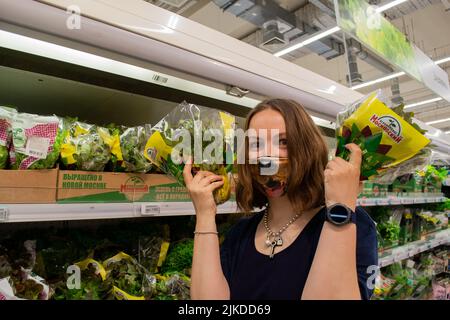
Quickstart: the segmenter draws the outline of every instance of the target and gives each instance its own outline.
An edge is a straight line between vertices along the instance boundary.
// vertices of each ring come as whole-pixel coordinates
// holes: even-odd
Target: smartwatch
[[[356,213],[344,204],[337,203],[327,207],[326,212],[326,220],[334,225],[338,226],[342,226],[347,224],[350,223],[356,223]]]

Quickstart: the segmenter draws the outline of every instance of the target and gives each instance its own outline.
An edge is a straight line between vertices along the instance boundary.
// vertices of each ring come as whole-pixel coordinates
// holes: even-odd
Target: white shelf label
[[[160,209],[161,211],[160,205],[150,204],[142,204],[141,207],[141,215],[146,216],[151,216],[160,214]]]
[[[9,210],[6,208],[0,208],[0,222],[4,222],[8,221],[9,215]]]
[[[413,247],[415,248],[411,248],[409,251],[409,256],[411,257],[416,255],[420,253],[420,248],[418,247]]]
[[[385,198],[379,198],[381,199],[376,199],[375,203],[377,203],[375,204],[381,206],[385,205],[389,205],[390,203],[389,199]]]
[[[401,200],[401,203],[404,204],[412,204],[414,203],[414,199],[410,198],[405,198]]]
[[[388,256],[390,257],[383,258],[380,262],[380,266],[383,267],[394,263],[394,257],[392,256]]]

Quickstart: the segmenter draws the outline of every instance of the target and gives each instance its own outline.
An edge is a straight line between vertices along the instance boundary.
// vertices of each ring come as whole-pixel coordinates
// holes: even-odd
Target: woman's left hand
[[[351,152],[349,162],[346,161],[341,158],[337,157],[329,162],[324,173],[325,179],[325,191],[326,205],[329,206],[335,203],[340,203],[346,205],[355,212],[356,206],[356,201],[360,190],[359,186],[360,170],[362,155],[361,149],[355,144],[352,143],[345,146]]]

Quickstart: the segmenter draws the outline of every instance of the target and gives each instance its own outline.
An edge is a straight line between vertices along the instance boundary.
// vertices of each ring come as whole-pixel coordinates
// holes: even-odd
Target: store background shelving
[[[192,202],[136,202],[134,203],[82,203],[60,204],[0,204],[0,222],[24,222],[78,220],[95,219],[130,218],[149,217],[177,216],[184,215],[194,215],[195,211]],[[363,206],[378,206],[401,205],[436,203],[443,202],[446,198],[442,195],[427,196],[421,197],[404,197],[372,198],[358,199],[358,205]],[[218,214],[236,213],[238,208],[235,201],[230,201],[218,206]]]
[[[396,247],[379,252],[379,266],[384,267],[396,262],[398,262],[414,256],[434,248],[441,245],[450,244],[450,229],[447,229],[428,234],[425,239],[412,242],[405,244],[406,245]]]

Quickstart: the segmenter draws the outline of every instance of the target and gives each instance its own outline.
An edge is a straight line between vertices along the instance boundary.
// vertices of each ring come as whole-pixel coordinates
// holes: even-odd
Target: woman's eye
[[[282,146],[287,146],[287,139],[280,139],[279,144]]]
[[[249,146],[251,149],[255,149],[258,148],[259,144],[258,142],[251,142],[249,145]]]

